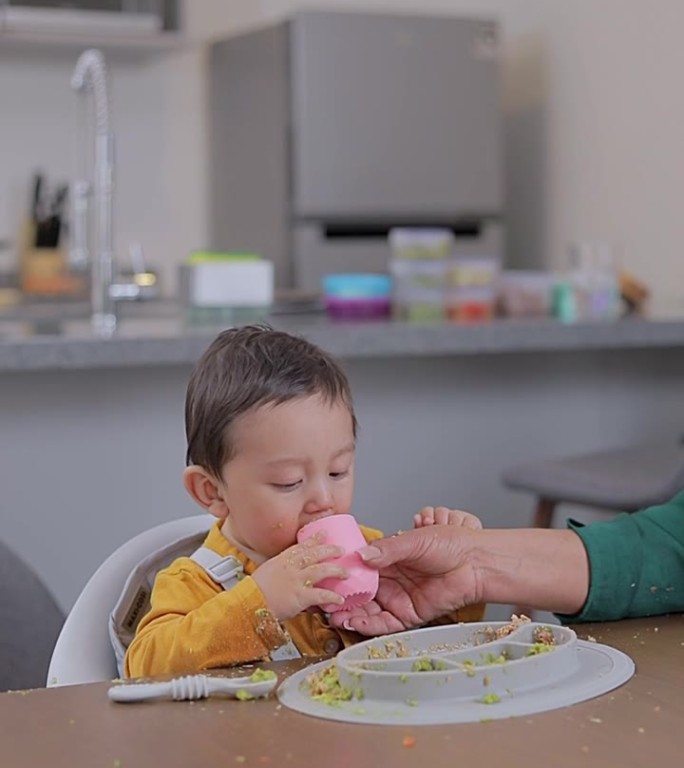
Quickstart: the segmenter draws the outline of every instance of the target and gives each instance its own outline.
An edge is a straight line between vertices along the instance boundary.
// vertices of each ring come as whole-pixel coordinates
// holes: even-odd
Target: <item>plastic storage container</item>
[[[450,261],[447,277],[447,317],[451,320],[459,322],[479,322],[491,320],[496,313],[497,283],[500,266],[499,258],[486,256],[456,257]]]
[[[461,288],[456,291],[451,291],[448,296],[447,313],[448,319],[457,322],[486,322],[494,318],[496,306],[496,295],[494,289],[489,287],[475,288]]]
[[[446,229],[411,229],[399,228],[391,231],[389,236],[392,255],[391,270],[394,277],[393,316],[398,319],[419,322],[437,322],[445,319],[446,295],[446,280],[449,261],[452,255],[454,239],[451,231]]]
[[[392,270],[394,278],[393,314],[396,319],[420,322],[441,321],[445,316],[445,288],[446,260],[397,260],[392,261]]]
[[[544,317],[552,314],[552,302],[555,279],[553,275],[542,271],[518,270],[503,272],[499,279],[499,287],[498,292],[499,304],[502,314],[511,317]]]
[[[452,232],[447,229],[437,228],[427,229],[395,228],[390,231],[389,238],[393,258],[405,260],[446,259],[450,257],[453,251],[454,238]]]
[[[375,274],[350,274],[333,274],[325,276],[322,281],[325,306],[328,313],[331,317],[339,319],[379,319],[389,317],[391,310],[392,279],[389,275]]]
[[[576,320],[591,321],[615,320],[619,317],[621,309],[619,282],[614,249],[609,243],[587,241],[574,244],[570,251],[570,267],[567,278],[574,295]]]

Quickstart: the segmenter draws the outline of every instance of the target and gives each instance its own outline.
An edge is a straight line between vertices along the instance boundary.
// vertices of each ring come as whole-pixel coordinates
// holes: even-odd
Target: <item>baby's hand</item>
[[[421,509],[420,512],[414,515],[414,528],[420,528],[432,525],[450,525],[466,527],[467,528],[477,530],[482,528],[482,523],[475,515],[461,510],[456,510],[441,506],[436,507],[426,506]]]
[[[344,598],[331,590],[316,588],[314,585],[327,578],[345,578],[347,574],[344,568],[334,562],[321,562],[330,558],[339,557],[344,554],[344,549],[337,546],[324,544],[318,534],[299,544],[295,544],[259,566],[253,574],[253,578],[262,592],[269,610],[280,621],[290,618],[313,606],[332,603],[343,604]]]

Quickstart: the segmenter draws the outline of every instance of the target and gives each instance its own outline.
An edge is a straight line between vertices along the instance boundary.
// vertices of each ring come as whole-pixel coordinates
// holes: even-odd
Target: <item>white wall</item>
[[[112,61],[115,125],[119,143],[118,243],[122,251],[129,240],[141,239],[152,262],[166,268],[166,289],[174,287],[175,265],[192,247],[203,245],[207,231],[204,60],[201,42],[279,18],[301,6],[492,15],[501,20],[504,33],[504,94],[507,116],[506,140],[510,227],[510,261],[517,265],[562,265],[568,242],[583,238],[607,238],[620,246],[624,264],[650,281],[660,302],[684,302],[684,259],[680,257],[684,224],[680,210],[684,175],[684,98],[677,86],[679,72],[684,71],[684,49],[680,43],[684,6],[679,0],[600,0],[551,1],[545,0],[306,0],[195,0],[185,3],[187,29],[192,43],[188,52],[162,55],[137,63]],[[75,98],[67,88],[71,58],[0,53],[0,238],[14,227],[29,173],[38,165],[55,174],[69,175],[75,167]]]

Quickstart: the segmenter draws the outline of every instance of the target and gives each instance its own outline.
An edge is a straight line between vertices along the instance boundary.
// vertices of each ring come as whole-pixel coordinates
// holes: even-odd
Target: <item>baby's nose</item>
[[[313,486],[306,505],[306,511],[310,514],[332,514],[333,500],[331,491],[326,481]]]

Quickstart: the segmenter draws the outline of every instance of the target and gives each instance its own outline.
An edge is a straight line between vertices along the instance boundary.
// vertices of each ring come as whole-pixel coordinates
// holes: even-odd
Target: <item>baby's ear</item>
[[[229,510],[224,500],[219,483],[210,472],[197,464],[186,467],[183,473],[183,483],[186,490],[196,503],[219,519],[226,519]]]

